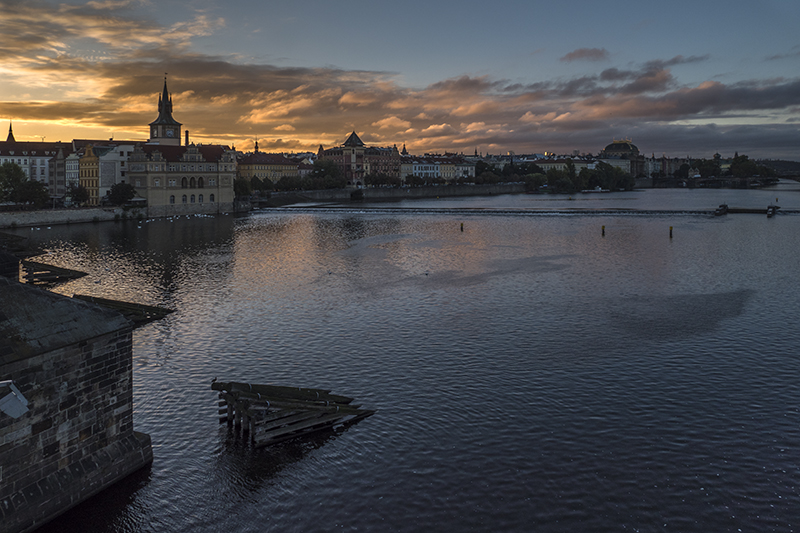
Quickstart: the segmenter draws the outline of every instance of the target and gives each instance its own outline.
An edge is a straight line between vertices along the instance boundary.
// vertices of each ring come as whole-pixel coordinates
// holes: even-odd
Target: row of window
[[[190,203],[194,204],[196,199],[195,195],[193,193],[188,199],[186,195],[182,195],[182,203],[185,204]],[[204,195],[200,194],[197,199],[201,205],[204,201]],[[175,204],[175,195],[170,195],[169,204]],[[209,194],[209,202],[214,203],[215,199],[214,194]]]

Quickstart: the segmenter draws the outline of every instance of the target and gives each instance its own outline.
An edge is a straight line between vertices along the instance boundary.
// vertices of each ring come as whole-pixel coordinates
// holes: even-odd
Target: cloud
[[[420,134],[423,137],[438,137],[446,135],[451,135],[459,132],[449,124],[436,124],[428,127],[421,131]]]
[[[604,48],[600,49],[596,48],[580,48],[571,52],[560,58],[560,61],[564,62],[581,61],[603,61],[609,59],[610,55],[608,51]]]
[[[246,148],[256,135],[262,150],[308,150],[340,144],[353,129],[365,140],[388,146],[405,142],[410,151],[489,150],[525,153],[548,151],[598,151],[614,137],[633,136],[642,150],[669,151],[682,155],[720,149],[722,141],[736,142],[741,154],[753,149],[794,154],[800,141],[800,78],[716,81],[688,84],[679,79],[680,66],[708,61],[709,55],[677,56],[634,64],[610,65],[567,78],[541,78],[532,83],[465,74],[443,79],[422,88],[403,87],[392,72],[271,65],[234,57],[203,55],[192,48],[197,37],[216,34],[226,23],[202,13],[190,13],[185,20],[167,25],[131,15],[142,2],[118,0],[97,1],[79,6],[60,4],[44,9],[39,2],[0,2],[0,69],[5,83],[0,87],[0,117],[13,118],[18,139],[45,132],[41,125],[75,125],[77,138],[83,130],[114,132],[115,138],[145,139],[148,125],[154,118],[165,71],[173,98],[175,116],[198,142],[223,142]],[[611,54],[605,48],[582,48],[565,55],[560,61],[611,61]],[[36,122],[35,131],[24,132],[23,121]]]
[[[406,130],[411,127],[411,122],[400,119],[395,116],[390,116],[377,121],[372,123],[371,125],[380,129],[384,129],[389,128],[397,130]]]

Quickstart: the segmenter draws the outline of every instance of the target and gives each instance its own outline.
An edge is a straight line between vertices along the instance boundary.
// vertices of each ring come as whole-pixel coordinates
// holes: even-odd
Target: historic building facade
[[[341,168],[343,176],[347,179],[348,186],[359,187],[364,186],[364,177],[369,174],[373,175],[382,174],[397,178],[401,177],[400,154],[395,144],[392,148],[372,147],[367,147],[354,131],[341,146],[325,150],[321,144],[317,156],[320,160],[332,160]]]
[[[643,177],[647,177],[646,172],[647,170],[644,156],[640,154],[638,147],[632,143],[630,139],[614,140],[601,151],[597,159],[631,174],[634,178]]]
[[[9,132],[5,142],[0,142],[0,164],[8,162],[14,163],[21,167],[23,171],[28,178],[44,183],[48,186],[48,191],[51,196],[63,196],[66,189],[66,184],[63,165],[54,164],[54,159],[61,153],[63,157],[72,152],[70,143],[54,142],[34,142],[16,141],[11,124],[9,124]]]
[[[296,176],[300,175],[298,162],[292,160],[281,154],[271,154],[260,152],[258,148],[258,144],[256,141],[254,153],[247,154],[240,158],[237,163],[237,177],[251,180],[254,176],[261,180],[268,179],[274,184],[283,177]]]
[[[475,179],[475,163],[456,155],[428,155],[424,157],[411,156],[407,154],[401,157],[401,175],[404,180],[408,176],[414,176],[428,180],[441,181],[448,184],[460,180],[469,182]]]
[[[237,164],[235,151],[227,146],[194,144],[181,145],[181,124],[172,117],[172,99],[168,92],[166,81],[158,102],[158,118],[149,125],[151,137],[147,143],[136,145],[129,157],[127,167],[129,181],[136,189],[138,195],[146,200],[148,216],[164,216],[188,214],[214,214],[232,212],[234,207],[234,194],[233,185],[236,175]]]
[[[89,144],[85,148],[79,162],[79,185],[86,189],[88,196],[87,204],[93,206],[99,205],[99,158],[94,151],[93,145]]]

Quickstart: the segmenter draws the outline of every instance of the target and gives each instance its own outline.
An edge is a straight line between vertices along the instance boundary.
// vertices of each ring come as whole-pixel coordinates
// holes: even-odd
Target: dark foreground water
[[[577,199],[525,196],[433,201],[353,208],[264,211],[245,218],[220,217],[45,228],[25,233],[49,252],[40,260],[89,272],[89,276],[56,289],[165,306],[177,312],[134,333],[135,427],[152,436],[155,459],[151,467],[57,520],[47,531],[113,532],[500,531],[795,531],[800,525],[800,283],[800,218],[797,214],[708,216],[694,212],[723,202],[764,207],[776,191],[647,191]],[[378,413],[345,432],[254,451],[217,422],[216,396],[209,388],[212,378],[324,388],[353,397]],[[800,193],[789,186],[779,191],[781,206],[800,208]]]

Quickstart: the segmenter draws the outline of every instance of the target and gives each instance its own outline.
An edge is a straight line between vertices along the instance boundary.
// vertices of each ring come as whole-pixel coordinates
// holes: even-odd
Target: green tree
[[[492,165],[491,165],[481,160],[476,162],[475,169],[475,175],[478,176],[486,172],[496,172],[496,168]]]
[[[575,166],[572,160],[571,159],[567,159],[566,166],[566,170],[568,178],[574,181],[576,177],[576,171]]]
[[[690,164],[684,163],[674,172],[674,177],[677,178],[687,179],[690,168]]]
[[[343,177],[342,171],[339,165],[335,161],[326,159],[319,159],[314,162],[312,172],[308,175],[313,178],[323,178],[327,176],[334,178],[338,178]]]
[[[293,191],[302,189],[302,184],[300,176],[282,176],[275,185],[275,190],[280,191]]]
[[[49,192],[46,185],[44,183],[34,180],[28,180],[23,182],[18,195],[18,203],[31,204],[37,209],[42,207],[48,203],[50,199]]]
[[[21,190],[22,184],[28,179],[23,170],[19,165],[9,162],[4,162],[0,168],[0,201],[8,201],[18,203],[18,196]]]
[[[519,167],[512,161],[507,164],[507,165],[503,166],[501,174],[503,178],[507,181],[511,181],[515,177],[519,176]]]
[[[551,192],[566,193],[572,193],[576,192],[576,188],[572,179],[570,179],[568,171],[552,168],[548,170],[546,175],[548,184],[548,188]]]
[[[245,197],[249,197],[251,193],[251,188],[250,181],[245,178],[237,178],[234,182],[234,194],[236,198]]]
[[[74,204],[81,205],[89,200],[89,192],[84,186],[80,185],[70,185],[67,191],[67,196],[71,198],[71,200]]]
[[[701,178],[718,177],[721,175],[721,168],[719,162],[716,160],[711,160],[702,159],[693,162],[693,166],[700,172]]]
[[[414,187],[421,186],[425,185],[425,180],[421,177],[411,174],[410,174],[405,177],[404,181],[407,186]]]
[[[518,165],[519,175],[523,176],[530,175],[541,174],[545,174],[544,170],[535,163],[522,163]]]
[[[136,190],[134,186],[128,183],[117,183],[110,188],[108,194],[108,199],[111,204],[119,206],[127,203],[136,196]]]
[[[35,180],[30,180],[25,174],[22,168],[17,164],[6,162],[0,168],[0,201],[7,201],[19,204],[33,204],[34,207],[39,208],[45,205],[49,200],[49,193],[45,184]]]
[[[544,185],[547,184],[547,176],[543,173],[534,173],[530,174],[527,174],[522,177],[522,181],[525,183],[527,191],[533,191],[537,190]]]
[[[501,182],[502,178],[497,174],[491,170],[487,170],[476,176],[475,181],[476,184],[496,184]]]
[[[250,181],[251,189],[254,191],[260,191],[264,190],[264,184],[262,180],[256,176],[253,176]]]
[[[759,166],[753,161],[749,160],[748,156],[744,155],[734,157],[734,158],[730,166],[730,172],[734,177],[741,178],[751,177],[759,174]]]

